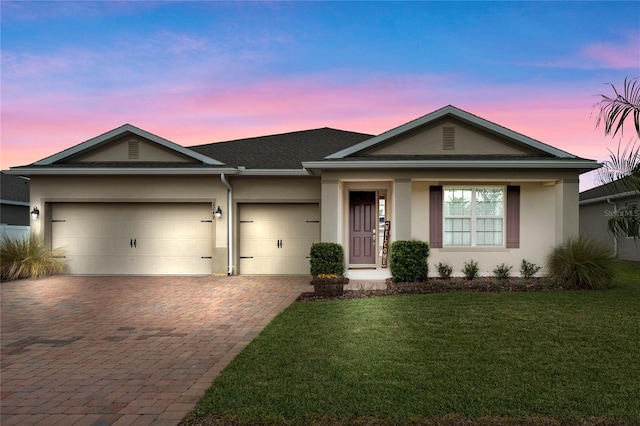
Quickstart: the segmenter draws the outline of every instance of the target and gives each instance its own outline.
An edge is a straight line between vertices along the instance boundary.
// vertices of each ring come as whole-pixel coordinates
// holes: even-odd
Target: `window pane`
[[[471,245],[471,220],[467,218],[445,218],[444,223],[444,245]]]
[[[472,192],[471,189],[446,189],[444,192],[444,216],[471,216],[471,196]]]
[[[503,223],[503,219],[499,218],[494,219],[488,218],[480,218],[476,220],[476,245],[503,245],[503,234],[502,229]]]
[[[479,188],[476,192],[476,216],[502,216],[504,207],[504,194],[502,188]]]

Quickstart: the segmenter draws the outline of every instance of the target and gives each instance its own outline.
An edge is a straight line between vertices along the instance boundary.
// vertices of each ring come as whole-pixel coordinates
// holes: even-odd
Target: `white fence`
[[[30,233],[30,226],[24,226],[10,225],[0,224],[0,242],[4,237],[13,238],[28,238]]]

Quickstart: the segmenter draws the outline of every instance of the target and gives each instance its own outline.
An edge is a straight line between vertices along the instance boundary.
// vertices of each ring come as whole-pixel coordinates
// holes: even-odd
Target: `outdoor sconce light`
[[[217,209],[214,214],[216,219],[218,219],[222,217],[222,211],[220,207],[218,205]]]
[[[35,205],[30,213],[32,218],[34,219],[38,219],[40,212],[39,210]]]

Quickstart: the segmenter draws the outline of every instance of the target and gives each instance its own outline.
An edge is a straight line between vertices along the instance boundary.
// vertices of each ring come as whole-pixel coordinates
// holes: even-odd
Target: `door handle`
[[[135,238],[133,242],[134,247],[137,247],[137,241]]]
[[[130,242],[130,247],[133,248],[133,239],[131,239]]]

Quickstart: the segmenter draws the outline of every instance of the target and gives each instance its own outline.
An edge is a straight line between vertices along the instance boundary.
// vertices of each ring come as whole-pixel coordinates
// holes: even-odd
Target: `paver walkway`
[[[55,425],[175,425],[192,409],[216,376],[268,323],[303,291],[309,291],[309,277],[76,277],[61,276],[37,280],[1,283],[0,330],[1,363],[0,380],[0,422],[3,426],[31,424]]]

